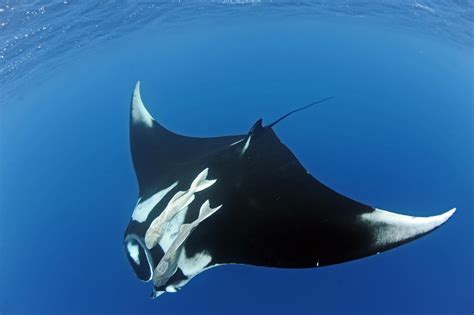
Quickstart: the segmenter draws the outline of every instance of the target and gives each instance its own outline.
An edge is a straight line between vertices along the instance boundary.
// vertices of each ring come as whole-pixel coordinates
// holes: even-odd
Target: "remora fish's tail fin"
[[[195,179],[192,183],[191,186],[190,190],[194,192],[198,192],[203,190],[213,185],[216,181],[217,180],[207,180],[208,170],[208,168],[207,168],[201,172]]]
[[[428,217],[417,217],[395,213],[379,209],[376,209],[372,212],[361,214],[361,220],[367,225],[373,236],[370,246],[373,251],[384,251],[406,243],[421,237],[431,232],[445,223],[455,212],[456,207],[442,214]]]
[[[203,221],[212,215],[222,207],[222,205],[220,205],[214,208],[212,208],[211,209],[209,200],[206,200],[203,204],[200,209],[199,216],[197,220],[199,223]]]

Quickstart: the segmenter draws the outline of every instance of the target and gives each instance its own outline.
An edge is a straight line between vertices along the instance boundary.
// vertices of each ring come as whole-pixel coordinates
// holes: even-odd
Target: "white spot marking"
[[[192,277],[198,274],[203,271],[208,264],[212,261],[211,255],[205,251],[200,253],[195,254],[193,257],[187,257],[184,247],[179,257],[178,262],[178,266],[182,271],[184,275],[188,277]]]
[[[245,154],[245,153],[249,146],[252,136],[251,134],[247,139],[246,143],[245,144],[241,153],[242,155]]]
[[[139,200],[134,210],[132,215],[132,219],[140,223],[145,222],[149,214],[153,209],[171,190],[177,186],[178,182],[175,183],[164,189],[156,193],[147,199],[143,201]]]
[[[165,288],[166,292],[170,293],[174,293],[178,291],[177,290],[174,286],[170,285]]]
[[[452,215],[456,209],[454,208],[440,215],[428,217],[416,217],[398,214],[379,209],[375,209],[373,212],[365,213],[360,216],[362,220],[366,222],[374,228],[375,243],[371,245],[375,248],[379,248],[402,241],[427,233],[445,223]]]
[[[229,145],[229,146],[233,146],[243,141],[245,139],[241,139],[239,140],[234,142]]]
[[[134,245],[129,242],[128,242],[127,246],[127,250],[130,256],[137,265],[140,265],[139,253],[139,249],[138,245]]]
[[[152,260],[151,253],[145,249],[145,246],[141,238],[134,234],[130,234],[126,236],[125,242],[127,242],[127,251],[130,253],[134,251],[135,249],[130,250],[129,248],[133,248],[135,245],[137,250],[139,245],[140,246],[144,252],[146,257],[146,261],[148,265],[150,273],[150,277],[147,279],[141,281],[147,282],[151,280],[152,279],[153,271],[153,265]],[[135,262],[139,261],[139,252],[138,249],[136,254],[130,254],[130,256]],[[137,256],[137,260],[134,259],[133,256]],[[140,263],[142,263],[141,260]],[[132,243],[137,243],[135,244]],[[129,246],[131,245],[132,247]]]
[[[152,295],[151,298],[154,299],[158,298],[160,296],[166,292],[164,291],[156,291],[154,290]]]

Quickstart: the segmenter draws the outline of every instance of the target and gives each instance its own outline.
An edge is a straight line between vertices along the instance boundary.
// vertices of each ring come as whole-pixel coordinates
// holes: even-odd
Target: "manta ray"
[[[439,215],[427,217],[415,217],[382,210],[348,198],[321,183],[306,170],[286,145],[281,142],[272,127],[293,112],[264,127],[260,118],[245,134],[205,138],[191,137],[177,134],[165,128],[152,117],[145,107],[140,94],[140,81],[134,88],[131,104],[130,133],[131,154],[139,188],[139,197],[124,236],[125,253],[134,272],[141,281],[153,283],[152,299],[166,292],[176,292],[189,282],[193,277],[213,267],[229,264],[240,264],[285,268],[311,268],[336,264],[380,253],[422,237],[445,223],[455,213],[455,208]]]

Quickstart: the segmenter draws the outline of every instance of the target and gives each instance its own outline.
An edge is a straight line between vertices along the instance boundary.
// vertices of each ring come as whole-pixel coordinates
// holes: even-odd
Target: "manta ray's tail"
[[[296,112],[304,110],[309,108],[313,106],[334,98],[335,97],[329,97],[318,101],[313,102],[307,105],[300,108],[295,109],[284,115],[272,123],[267,126],[268,127],[272,127],[292,114]]]

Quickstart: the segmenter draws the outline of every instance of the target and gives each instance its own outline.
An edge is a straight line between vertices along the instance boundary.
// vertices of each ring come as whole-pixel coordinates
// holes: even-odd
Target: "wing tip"
[[[456,208],[453,208],[441,214],[427,217],[417,217],[400,214],[379,209],[375,209],[373,212],[362,215],[363,220],[370,226],[374,237],[373,248],[377,248],[379,250],[389,249],[425,235],[433,231],[448,221],[451,216],[455,213]]]
[[[451,209],[441,214],[423,218],[425,221],[426,226],[428,227],[425,233],[425,234],[433,231],[441,226],[449,220],[453,215],[456,211],[456,207]]]
[[[140,81],[138,80],[135,85],[133,92],[132,102],[132,106],[136,106],[143,105],[142,98],[141,100],[140,85]]]
[[[457,209],[455,208],[453,208],[439,215],[431,217],[433,218],[437,218],[439,223],[439,225],[437,225],[437,227],[440,226],[449,220],[453,215],[456,211]]]
[[[140,81],[138,80],[135,85],[132,98],[131,113],[132,123],[137,124],[141,124],[147,127],[152,127],[154,119],[150,114],[146,108],[143,102],[141,97],[140,86]]]

